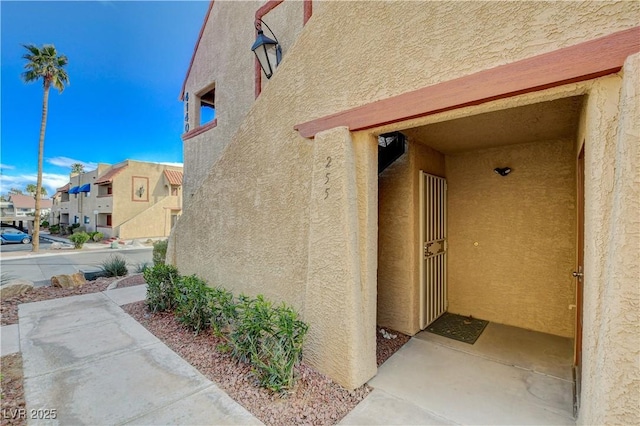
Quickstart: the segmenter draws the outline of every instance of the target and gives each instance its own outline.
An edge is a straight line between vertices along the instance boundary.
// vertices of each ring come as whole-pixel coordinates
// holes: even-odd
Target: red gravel
[[[171,313],[160,313],[152,314],[147,310],[145,301],[124,305],[123,309],[203,374],[213,381],[230,396],[267,425],[288,425],[292,424],[319,425],[334,425],[354,408],[372,389],[366,384],[353,391],[348,391],[305,364],[298,366],[295,372],[297,379],[295,388],[286,394],[280,395],[260,387],[251,372],[251,367],[216,349],[223,341],[209,333],[194,334],[180,324]],[[0,301],[2,325],[17,323],[18,304],[74,295],[104,291],[115,278],[100,278],[76,289],[62,289],[50,287],[40,287],[24,295]],[[2,409],[5,413],[25,406],[22,384],[22,360],[19,353],[2,357]],[[410,337],[386,328],[388,332],[398,336],[394,339],[385,339],[377,327],[377,362],[379,366],[408,341]],[[127,277],[118,283],[118,288],[144,284],[144,277],[140,274]],[[24,425],[25,421],[2,418],[0,425]]]
[[[118,283],[116,288],[121,288],[135,286],[139,285],[146,284],[146,282],[143,275],[141,274],[133,274],[131,275],[126,277],[122,279]]]
[[[121,288],[145,284],[147,284],[142,274],[134,274],[124,278],[106,277],[100,277],[93,281],[89,281],[82,287],[71,289],[64,289],[50,286],[38,287],[21,296],[12,297],[0,300],[0,305],[1,325],[8,325],[18,323],[18,304],[25,303],[35,302],[64,297],[105,291],[110,284],[117,279],[121,279],[116,288]]]
[[[354,408],[371,390],[368,385],[364,385],[353,391],[348,391],[304,363],[296,368],[297,383],[294,389],[286,395],[279,395],[260,387],[252,375],[250,366],[238,362],[229,355],[213,349],[224,342],[210,333],[194,334],[180,324],[171,313],[149,313],[144,301],[123,306],[123,309],[187,361],[263,422],[268,425],[286,425],[297,424],[330,425],[335,424]],[[378,363],[382,363],[408,340],[408,336],[393,332],[399,336],[395,339],[378,339]]]
[[[11,425],[26,425],[26,415],[22,416],[18,413],[22,413],[25,408],[25,403],[23,385],[23,381],[22,358],[20,353],[5,355],[0,358],[1,384],[0,382],[1,404],[0,426]]]
[[[34,302],[70,296],[99,292],[104,291],[115,278],[109,278],[101,277],[93,281],[90,281],[81,287],[69,289],[65,289],[49,286],[41,287],[37,287],[23,295],[0,299],[0,305],[1,325],[8,325],[18,323],[18,305],[22,303]]]
[[[409,341],[411,337],[402,333],[383,327],[377,327],[376,342],[377,346],[376,347],[377,363],[378,367],[384,363],[389,358],[405,344]],[[393,339],[386,339],[380,332],[381,328],[393,335],[398,336]]]

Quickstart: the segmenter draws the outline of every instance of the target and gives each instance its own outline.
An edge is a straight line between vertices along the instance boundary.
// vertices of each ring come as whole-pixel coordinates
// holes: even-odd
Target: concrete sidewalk
[[[432,425],[474,425],[478,424],[495,425],[576,425],[572,415],[572,382],[564,379],[499,361],[436,343],[437,339],[424,340],[414,337],[380,367],[376,376],[368,383],[375,389],[343,419],[339,424],[352,425],[400,425],[409,424]]]
[[[24,373],[24,385],[27,410],[56,410],[56,421],[29,419],[30,424],[163,424],[261,424],[257,419],[122,310],[118,305],[139,298],[144,286],[140,286],[20,305],[19,310],[19,331]]]

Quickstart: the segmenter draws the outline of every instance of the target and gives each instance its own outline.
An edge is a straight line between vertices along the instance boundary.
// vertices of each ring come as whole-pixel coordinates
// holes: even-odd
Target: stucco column
[[[360,386],[376,373],[375,342],[375,305],[375,279],[371,282],[371,250],[375,250],[363,234],[370,227],[360,224],[370,210],[369,202],[359,202],[360,195],[370,202],[372,198],[365,179],[358,179],[356,153],[348,128],[340,127],[317,134],[314,141],[312,188],[311,192],[308,266],[304,318],[310,325],[305,355],[306,361],[345,387],[351,389]],[[360,167],[361,174],[370,174],[370,167]]]
[[[578,423],[583,424],[640,424],[638,402],[640,398],[640,261],[640,136],[640,90],[640,53],[627,58],[622,73],[622,81],[595,87],[589,95],[589,103],[594,106],[585,147],[585,201],[585,278],[582,401]]]

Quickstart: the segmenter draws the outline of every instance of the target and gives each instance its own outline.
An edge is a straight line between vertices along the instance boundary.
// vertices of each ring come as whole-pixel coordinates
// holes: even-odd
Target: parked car
[[[0,244],[14,243],[18,243],[27,244],[32,242],[32,237],[29,235],[19,230],[12,228],[6,227],[2,227],[0,231]]]

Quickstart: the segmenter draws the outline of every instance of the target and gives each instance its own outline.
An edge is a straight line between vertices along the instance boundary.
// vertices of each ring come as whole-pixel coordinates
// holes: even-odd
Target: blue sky
[[[36,182],[38,144],[42,106],[43,89],[41,82],[26,84],[21,81],[24,64],[22,44],[54,44],[59,52],[67,56],[70,84],[61,95],[52,88],[49,98],[49,112],[45,142],[44,181],[49,196],[68,181],[70,164],[77,162],[85,163],[85,170],[92,170],[97,162],[114,164],[127,159],[157,162],[182,163],[183,106],[178,97],[209,2],[205,1],[103,1],[67,2],[51,1],[37,2],[4,0],[0,2],[1,36],[1,173],[0,193],[4,194],[12,187],[23,189],[27,184]]]

